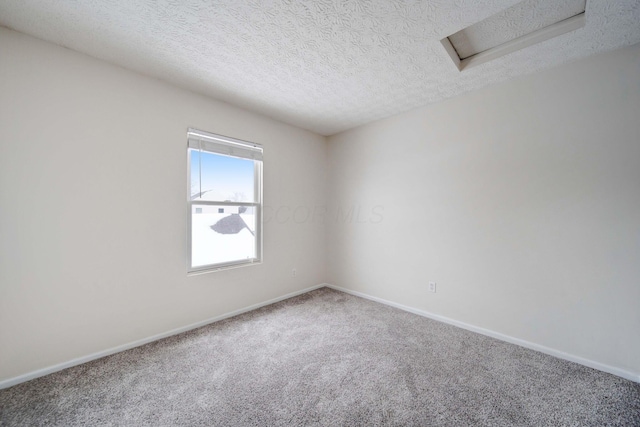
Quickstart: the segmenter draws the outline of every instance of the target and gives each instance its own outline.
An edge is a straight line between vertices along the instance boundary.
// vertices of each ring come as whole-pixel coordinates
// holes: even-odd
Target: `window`
[[[192,129],[188,129],[188,181],[189,185],[188,198],[188,272],[196,272],[260,262],[262,245],[261,237],[262,215],[262,149],[261,145]]]

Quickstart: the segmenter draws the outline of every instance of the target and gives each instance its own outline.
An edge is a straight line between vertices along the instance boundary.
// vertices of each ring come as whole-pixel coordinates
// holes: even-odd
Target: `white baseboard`
[[[0,381],[0,390],[43,376],[139,346],[188,331],[222,320],[318,289],[322,287],[326,287],[387,305],[412,313],[478,333],[576,363],[621,377],[636,382],[640,383],[640,373],[635,373],[570,354],[506,335],[428,312],[356,291],[326,283],[297,291],[275,298],[179,328],[128,343],[65,362]]]
[[[636,373],[587,359],[517,338],[445,317],[422,310],[404,305],[356,291],[329,284],[324,284],[326,287],[390,306],[415,314],[465,329],[474,332],[537,351],[562,359],[576,363],[621,377],[632,381],[640,383],[640,373]]]
[[[98,352],[34,371],[8,379],[0,381],[0,390],[24,382],[91,361],[136,347],[165,338],[185,332],[219,321],[263,307],[274,303],[300,295],[325,286],[324,284],[320,284],[284,295],[211,318],[192,324],[125,344]]]

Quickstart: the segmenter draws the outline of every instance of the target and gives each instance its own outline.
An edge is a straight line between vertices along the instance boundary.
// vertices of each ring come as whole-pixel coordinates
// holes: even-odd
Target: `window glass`
[[[191,194],[192,200],[255,202],[254,186],[255,187],[254,160],[233,157],[197,150],[192,150],[191,161]]]
[[[256,208],[252,207],[233,205],[220,206],[216,205],[207,205],[203,206],[193,205],[192,222],[192,267],[197,267],[236,261],[256,259]]]

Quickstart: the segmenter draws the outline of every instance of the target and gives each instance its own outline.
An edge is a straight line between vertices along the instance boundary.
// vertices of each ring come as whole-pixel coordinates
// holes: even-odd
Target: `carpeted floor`
[[[119,426],[289,426],[308,425],[339,426],[640,426],[640,384],[353,296],[325,288],[183,334],[133,349],[0,391],[0,425]]]

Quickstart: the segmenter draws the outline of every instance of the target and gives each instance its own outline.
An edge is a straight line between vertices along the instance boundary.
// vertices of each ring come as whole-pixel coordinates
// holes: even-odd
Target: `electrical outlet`
[[[291,271],[291,275],[292,277],[296,277],[297,275],[297,269],[295,268],[294,267]]]
[[[433,293],[436,293],[436,282],[429,282],[429,291]]]

